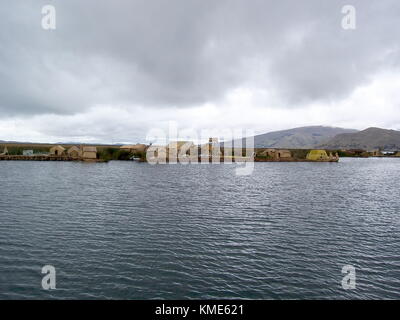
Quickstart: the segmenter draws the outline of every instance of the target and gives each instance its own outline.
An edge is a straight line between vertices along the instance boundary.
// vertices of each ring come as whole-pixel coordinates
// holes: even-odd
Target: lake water
[[[319,299],[366,298],[389,299],[400,298],[400,159],[343,159],[338,163],[257,163],[251,176],[236,176],[234,165],[152,165],[130,162],[113,162],[102,164],[63,162],[0,162],[0,299],[133,299],[240,298],[263,299]],[[57,290],[43,291],[41,267],[52,264],[56,269]],[[356,290],[344,290],[341,286],[343,265],[353,265],[356,269]]]

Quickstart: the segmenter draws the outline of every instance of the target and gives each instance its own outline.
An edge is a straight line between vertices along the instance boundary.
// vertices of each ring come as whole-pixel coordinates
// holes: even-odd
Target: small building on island
[[[371,153],[373,157],[379,157],[383,155],[379,149],[377,150],[373,150]]]
[[[82,147],[82,157],[85,161],[85,159],[89,160],[93,159],[97,159],[97,148],[93,146],[86,146]]]
[[[292,155],[290,151],[289,150],[279,149],[277,151],[276,149],[276,154],[275,156],[279,159],[287,159],[292,157]]]
[[[383,150],[382,153],[384,156],[393,156],[397,154],[397,151],[393,150]]]
[[[81,157],[81,149],[75,146],[71,146],[73,147],[70,147],[67,151],[68,156],[72,158],[77,159]]]
[[[315,161],[323,160],[326,161],[330,159],[326,151],[324,150],[311,150],[307,155],[306,159],[308,160]]]
[[[50,148],[50,155],[55,156],[60,156],[64,155],[64,154],[66,150],[65,148],[59,145],[57,146],[53,146],[55,147]]]
[[[334,156],[332,152],[329,152],[329,156],[328,153],[324,150],[312,150],[307,154],[306,159],[310,161],[330,162],[338,162],[339,160],[339,156],[337,152],[336,152]]]
[[[272,160],[287,160],[292,159],[292,155],[290,151],[285,149],[278,149],[268,148],[264,150],[258,154],[264,157],[266,157]]]

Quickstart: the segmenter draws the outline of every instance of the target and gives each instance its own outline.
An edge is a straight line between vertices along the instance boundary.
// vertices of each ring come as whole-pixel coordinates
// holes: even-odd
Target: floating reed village
[[[340,157],[374,157],[391,156],[400,157],[400,152],[388,155],[379,151],[367,152],[363,150],[318,150],[296,149],[261,148],[252,149],[251,155],[243,148],[225,148],[223,143],[219,143],[217,138],[210,138],[207,144],[197,145],[189,141],[176,141],[164,146],[147,145],[143,144],[125,145],[64,145],[7,143],[0,146],[0,160],[50,161],[72,161],[97,162],[106,162],[112,160],[132,160],[142,162],[162,163],[175,162],[183,159],[187,162],[242,162],[246,161],[265,162],[338,162]]]

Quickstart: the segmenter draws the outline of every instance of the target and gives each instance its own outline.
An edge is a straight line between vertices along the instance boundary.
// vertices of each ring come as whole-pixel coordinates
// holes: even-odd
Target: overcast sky
[[[168,121],[176,121],[181,129],[250,128],[259,133],[308,125],[326,125],[360,129],[372,126],[400,129],[400,0],[345,1],[295,0],[84,0],[2,0],[0,6],[0,140],[11,140],[44,142],[73,141],[114,143],[121,142],[143,142],[150,128],[164,127]],[[42,25],[42,6],[52,4],[56,10],[56,30],[43,30]],[[342,29],[343,5],[353,5],[356,9],[356,30]]]

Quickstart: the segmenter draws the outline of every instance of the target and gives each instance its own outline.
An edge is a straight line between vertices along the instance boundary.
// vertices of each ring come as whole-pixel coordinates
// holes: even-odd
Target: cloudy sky
[[[175,121],[181,129],[250,128],[259,133],[308,125],[327,125],[361,129],[371,126],[400,129],[400,2],[396,0],[345,1],[297,0],[84,0],[2,0],[0,4],[0,140],[12,140],[46,142],[69,141],[116,143],[144,141],[149,129],[162,128],[170,121]],[[49,4],[56,8],[56,30],[42,29],[42,7]],[[356,29],[342,29],[343,5],[353,5],[356,10]]]

